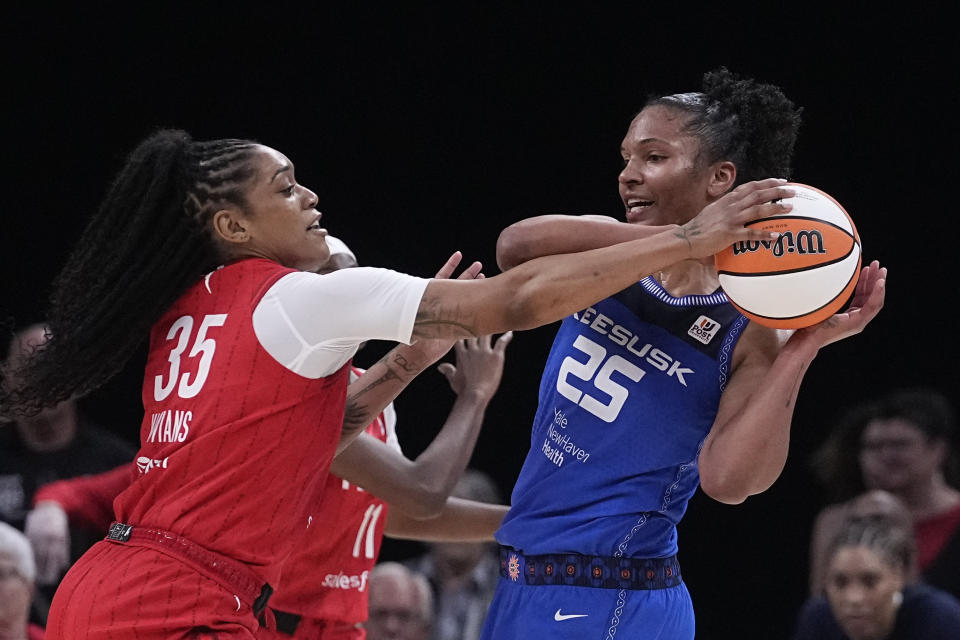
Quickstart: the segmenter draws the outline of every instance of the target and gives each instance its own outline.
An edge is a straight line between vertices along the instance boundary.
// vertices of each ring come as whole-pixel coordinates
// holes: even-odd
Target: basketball
[[[784,201],[793,204],[793,210],[782,214],[753,221],[746,225],[781,234],[777,240],[738,242],[716,255],[716,264],[721,288],[735,307],[748,318],[768,327],[787,329],[798,329],[818,323],[839,311],[851,297],[859,278],[862,260],[860,239],[851,217],[837,201],[825,192],[805,184],[787,183],[797,194]]]

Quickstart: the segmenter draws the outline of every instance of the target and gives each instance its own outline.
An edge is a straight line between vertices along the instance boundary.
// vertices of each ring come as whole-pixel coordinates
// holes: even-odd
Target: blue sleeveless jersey
[[[715,420],[720,397],[730,370],[733,349],[748,321],[731,305],[723,293],[673,298],[650,276],[618,294],[564,320],[550,352],[540,385],[539,405],[532,431],[531,447],[512,494],[512,506],[496,535],[498,541],[528,554],[573,552],[582,554],[625,557],[666,557],[677,553],[676,527],[699,483],[697,460],[700,448]]]

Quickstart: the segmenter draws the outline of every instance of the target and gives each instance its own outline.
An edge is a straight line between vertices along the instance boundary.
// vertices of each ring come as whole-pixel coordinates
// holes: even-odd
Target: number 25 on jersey
[[[165,379],[163,374],[154,377],[154,400],[159,402],[165,399],[176,389],[180,398],[193,398],[199,393],[207,379],[217,344],[213,338],[207,337],[207,333],[210,328],[223,326],[228,314],[214,314],[204,316],[197,331],[188,354],[184,355],[191,342],[194,325],[193,317],[186,315],[179,318],[173,323],[166,337],[167,341],[176,340],[168,358],[170,367]],[[189,372],[180,373],[181,361],[183,357],[191,359],[200,357],[196,375],[192,380]]]
[[[588,355],[589,359],[584,363],[577,360],[572,356],[567,356],[561,364],[556,385],[557,391],[563,396],[604,421],[610,423],[616,419],[629,395],[628,389],[610,378],[613,373],[617,372],[637,383],[645,374],[644,370],[618,355],[614,355],[607,359],[607,350],[602,346],[579,334],[573,343],[574,348]],[[609,403],[605,403],[571,385],[567,380],[570,375],[588,382],[592,380],[595,388],[610,397]]]

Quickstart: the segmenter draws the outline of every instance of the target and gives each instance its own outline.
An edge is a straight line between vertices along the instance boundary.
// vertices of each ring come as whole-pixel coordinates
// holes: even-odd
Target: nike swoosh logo
[[[588,617],[588,614],[561,614],[561,609],[558,609],[554,616],[554,621],[563,621],[575,618]]]

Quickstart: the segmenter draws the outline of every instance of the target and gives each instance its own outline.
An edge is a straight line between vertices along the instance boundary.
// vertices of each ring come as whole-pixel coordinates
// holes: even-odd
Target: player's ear
[[[711,168],[710,179],[708,183],[708,194],[713,199],[718,198],[726,193],[732,188],[735,183],[737,174],[736,166],[731,161],[723,161],[717,163]]]
[[[247,230],[245,221],[239,210],[232,208],[227,208],[216,211],[212,217],[212,222],[214,237],[229,244],[242,244],[246,242],[250,239],[250,235]]]

